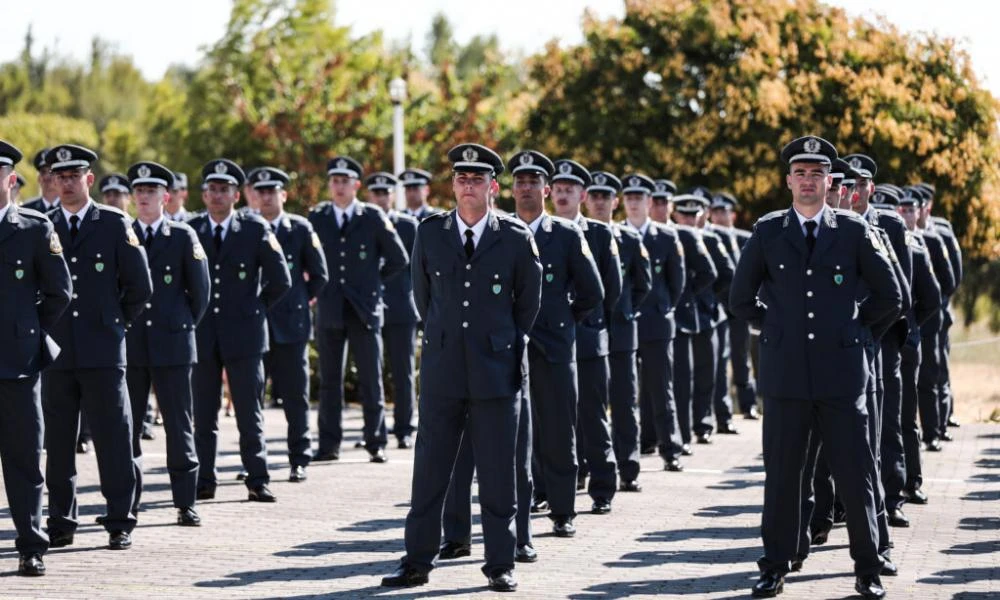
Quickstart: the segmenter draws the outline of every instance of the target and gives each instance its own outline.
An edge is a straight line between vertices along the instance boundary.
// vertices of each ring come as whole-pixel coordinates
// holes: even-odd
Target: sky
[[[196,64],[204,47],[221,37],[229,14],[230,0],[171,0],[167,2],[124,0],[90,0],[82,6],[77,0],[44,0],[40,2],[4,2],[2,33],[0,37],[0,63],[16,59],[23,46],[23,35],[31,24],[38,48],[47,47],[82,61],[88,56],[90,40],[96,35],[115,44],[119,51],[131,55],[147,79],[158,80],[172,63]],[[580,20],[585,8],[604,18],[623,14],[623,0],[337,0],[336,23],[350,26],[356,36],[381,28],[389,39],[410,39],[415,50],[422,52],[433,15],[443,11],[451,20],[459,43],[475,35],[496,33],[504,49],[529,54],[539,50],[554,37],[567,46],[583,41]],[[971,56],[973,66],[982,83],[1000,99],[1000,36],[995,33],[1000,7],[980,0],[953,0],[943,3],[938,0],[828,0],[829,4],[845,8],[849,14],[871,18],[881,13],[903,31],[928,32],[958,39]]]

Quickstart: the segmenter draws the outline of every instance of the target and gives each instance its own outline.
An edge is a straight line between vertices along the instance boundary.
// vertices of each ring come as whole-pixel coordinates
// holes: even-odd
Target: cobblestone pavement
[[[45,557],[49,575],[34,579],[17,577],[14,533],[4,495],[0,495],[0,598],[238,598],[491,597],[479,568],[482,560],[481,537],[476,533],[472,557],[439,564],[428,585],[411,590],[380,589],[379,578],[393,569],[402,552],[402,537],[410,486],[412,451],[390,449],[388,464],[370,464],[364,451],[351,448],[360,431],[360,410],[345,412],[352,434],[339,462],[312,465],[307,483],[288,484],[281,410],[266,410],[266,424],[276,505],[249,504],[243,484],[235,481],[239,458],[234,419],[222,419],[221,484],[215,500],[198,505],[205,525],[197,529],[177,527],[170,499],[162,429],[157,428],[157,440],[146,443],[147,488],[132,551],[106,551],[107,535],[92,520],[104,511],[93,454],[78,457],[81,514],[85,516],[73,546],[53,550]],[[714,445],[697,445],[684,473],[664,473],[657,457],[643,457],[642,494],[618,494],[611,515],[589,515],[590,499],[583,494],[578,497],[578,535],[570,540],[551,537],[546,516],[534,520],[539,563],[518,566],[519,597],[593,599],[636,597],[746,598],[756,575],[755,561],[761,550],[758,532],[763,484],[759,422],[740,421],[741,436],[717,436]],[[906,507],[913,527],[893,530],[899,577],[884,579],[891,598],[998,598],[1000,584],[1000,426],[965,425],[942,453],[923,455],[929,505]],[[803,571],[787,578],[784,598],[845,598],[854,592],[845,531],[840,525],[825,546],[815,548]]]

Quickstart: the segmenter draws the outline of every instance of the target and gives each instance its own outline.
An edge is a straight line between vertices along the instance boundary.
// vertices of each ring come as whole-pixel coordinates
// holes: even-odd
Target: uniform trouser
[[[319,450],[321,454],[339,450],[343,437],[342,420],[345,370],[348,344],[358,370],[358,390],[363,409],[363,437],[366,448],[371,452],[385,447],[387,441],[382,374],[382,337],[379,331],[371,328],[357,317],[352,310],[345,309],[344,328],[319,328],[317,338],[320,362],[319,413],[318,417],[319,439]]]
[[[694,385],[693,378],[693,334],[677,333],[672,343],[673,355],[673,384],[679,433],[681,440],[684,444],[691,444],[692,434],[693,392]]]
[[[300,466],[305,467],[310,463],[312,456],[309,432],[309,370],[307,348],[307,342],[283,344],[272,342],[268,356],[273,389],[279,389],[287,425],[286,432],[289,462],[292,467]]]
[[[411,436],[414,430],[413,423],[413,409],[416,399],[414,382],[415,362],[415,345],[416,323],[387,325],[383,327],[382,334],[388,360],[388,365],[392,378],[394,390],[393,401],[393,433],[398,440]]]
[[[873,488],[875,502],[879,544],[878,549],[883,556],[888,556],[890,539],[885,502],[885,494],[881,479],[881,439],[883,406],[882,371],[881,351],[877,346],[870,350],[865,351],[869,353],[870,361],[870,371],[872,375],[869,379],[866,400],[868,415],[868,423],[869,445],[874,459],[874,463],[871,474],[875,484]],[[837,495],[844,502],[843,492]]]
[[[176,508],[189,508],[195,505],[199,464],[194,439],[193,416],[193,400],[191,384],[192,370],[191,364],[165,367],[127,367],[126,374],[128,389],[132,404],[133,414],[141,414],[148,402],[151,387],[155,391],[163,420],[167,454],[166,463],[171,485],[173,503]],[[143,466],[141,442],[141,432],[136,427],[132,434],[132,446],[136,467],[136,488],[133,512],[138,514],[143,483],[142,470]]]
[[[748,413],[756,404],[756,386],[751,367],[750,352],[750,339],[749,324],[745,321],[730,316],[728,321],[733,383],[736,389],[739,408],[741,412]]]
[[[818,463],[822,461],[825,468],[825,458],[821,457],[822,445],[819,435],[810,435],[802,479],[801,500],[802,513],[799,524],[800,530],[798,548],[796,557],[803,561],[808,557],[811,541],[811,534],[820,531],[829,531],[833,524],[832,502],[829,511],[829,521],[825,520],[825,515],[817,515],[816,508],[816,490],[818,486],[816,480]],[[818,421],[814,420],[814,432],[818,427]],[[832,481],[830,481],[830,498],[832,498]],[[829,478],[827,469],[827,480]]]
[[[638,393],[639,431],[641,449],[652,448],[658,445],[654,416],[652,395],[648,389],[640,385]]]
[[[883,401],[881,451],[881,474],[885,495],[886,509],[890,511],[899,508],[904,502],[902,492],[905,484],[906,474],[902,426],[902,402],[903,394],[901,372],[901,352],[898,338],[891,334],[882,339],[881,349],[883,386],[884,390]]]
[[[673,378],[673,341],[668,339],[641,342],[639,343],[638,357],[641,362],[639,371],[640,377],[640,388],[648,393],[652,407],[652,415],[658,442],[659,455],[665,460],[675,459],[680,451],[681,445],[678,424],[678,413],[674,397]]]
[[[613,352],[609,355],[610,369],[610,407],[613,438],[613,447],[620,477],[624,481],[633,481],[638,478],[640,471],[639,431],[637,413],[638,384],[636,370],[636,351]]]
[[[405,563],[420,571],[430,571],[435,565],[441,539],[442,510],[463,435],[468,436],[473,452],[478,479],[485,551],[484,573],[489,575],[496,570],[513,568],[516,543],[515,518],[517,510],[516,471],[515,465],[519,409],[518,394],[498,398],[468,399],[432,396],[422,392],[419,401],[419,414],[412,480],[411,506],[405,524]]]
[[[575,504],[577,473],[575,429],[577,420],[577,403],[578,395],[576,362],[554,363],[548,361],[542,353],[531,346],[528,351],[530,373],[529,378],[533,427],[533,464],[536,468],[533,477],[537,495],[548,500],[551,517],[575,517]]]
[[[733,420],[733,402],[731,398],[728,372],[731,355],[729,321],[722,321],[715,329],[716,352],[715,371],[715,380],[713,388],[713,404],[716,422],[720,428]]]
[[[18,379],[0,379],[0,459],[8,504],[17,534],[14,545],[20,554],[44,554],[50,545],[48,537],[42,530],[41,525],[44,481],[40,468],[44,428],[41,402],[35,391],[39,375]]]
[[[714,429],[713,408],[713,398],[715,393],[718,337],[714,328],[710,328],[695,334],[678,333],[674,342],[674,383],[682,441],[690,444],[692,432],[696,435],[711,434]]]
[[[471,543],[471,491],[475,462],[471,441],[468,436],[463,435],[444,505],[443,516],[443,532],[445,541],[466,544]],[[516,537],[518,546],[533,544],[530,517],[530,509],[532,498],[531,447],[531,409],[528,394],[521,393],[519,405],[518,436],[516,443],[516,478],[517,494]]]
[[[850,541],[850,551],[856,575],[878,574],[884,563],[877,550],[878,536],[873,489],[874,460],[869,444],[866,398],[863,394],[856,397],[825,398],[816,400],[765,397],[763,429],[764,464],[766,472],[762,524],[764,555],[757,563],[762,572],[788,573],[791,561],[796,559],[800,542],[802,513],[801,490],[811,435],[819,435],[847,509],[847,525]]]
[[[812,473],[812,489],[814,501],[811,506],[812,510],[811,514],[805,514],[803,518],[804,522],[807,518],[811,532],[829,531],[834,523],[834,510],[836,497],[833,478],[825,454],[820,437],[812,436],[816,439],[811,438],[810,454],[816,454],[815,467]]]
[[[586,463],[590,477],[588,487],[588,494],[594,499],[612,500],[616,490],[616,464],[612,442],[608,413],[609,403],[609,369],[608,356],[578,360],[577,368],[579,392],[577,430],[577,450]]]
[[[76,495],[76,447],[81,407],[88,419],[97,458],[101,491],[107,503],[107,511],[104,526],[107,531],[132,531],[137,519],[132,511],[136,486],[136,471],[132,448],[132,414],[125,378],[125,367],[66,370],[48,370],[43,373],[43,408],[48,443],[47,454],[46,479],[49,495],[48,532],[74,532],[78,525],[78,507]]]
[[[921,354],[920,367],[918,372],[917,385],[919,415],[923,442],[929,443],[938,439],[940,424],[940,405],[937,384],[940,374],[940,350],[938,340],[938,333],[921,337],[920,350]]]
[[[262,355],[255,355],[223,362],[217,351],[199,354],[199,362],[193,367],[193,375],[195,443],[199,465],[198,487],[214,491],[218,481],[216,467],[218,443],[218,416],[222,395],[222,371],[225,369],[238,429],[241,462],[248,474],[245,483],[250,490],[269,482],[266,445],[263,429],[263,414],[261,405],[264,383]]]
[[[920,436],[917,418],[918,412],[918,394],[917,387],[918,373],[921,368],[921,353],[920,348],[905,344],[901,352],[901,372],[903,392],[901,414],[901,426],[905,463],[905,482],[904,489],[910,492],[921,488],[922,482],[922,472],[920,452]]]
[[[943,326],[939,333],[939,349],[940,365],[937,385],[939,401],[939,435],[943,435],[947,428],[947,422],[952,417],[953,407],[953,398],[950,386],[950,317]]]

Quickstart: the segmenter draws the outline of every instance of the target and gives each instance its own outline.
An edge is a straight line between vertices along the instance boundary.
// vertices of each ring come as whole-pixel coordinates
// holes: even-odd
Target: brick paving
[[[389,449],[390,463],[368,464],[364,451],[351,449],[360,432],[360,410],[345,412],[351,432],[339,462],[312,465],[306,484],[287,483],[281,410],[266,410],[266,425],[276,505],[246,503],[245,487],[234,480],[239,461],[234,419],[222,419],[221,485],[214,500],[198,505],[205,526],[195,529],[174,526],[161,428],[155,441],[146,442],[147,488],[132,551],[106,551],[107,535],[92,520],[103,511],[94,455],[79,456],[80,511],[85,516],[73,547],[52,550],[46,558],[49,575],[34,579],[17,577],[14,535],[4,495],[0,491],[0,598],[238,598],[491,597],[479,568],[482,560],[481,535],[475,534],[472,557],[439,564],[428,585],[410,590],[380,589],[379,578],[393,569],[401,554],[413,452]],[[579,515],[577,537],[567,540],[551,537],[546,516],[535,516],[536,546],[541,558],[536,564],[518,565],[519,597],[593,599],[636,597],[748,598],[761,548],[758,533],[763,484],[759,422],[740,421],[740,436],[719,436],[711,446],[697,446],[683,473],[665,473],[656,457],[643,457],[642,494],[618,494],[610,516]],[[1000,598],[1000,426],[966,424],[942,453],[923,455],[929,505],[906,507],[913,527],[893,530],[899,577],[884,579],[891,598]],[[803,571],[787,578],[784,598],[846,598],[854,591],[844,528],[835,529],[827,545],[815,548]],[[582,512],[590,508],[590,498],[581,493],[576,507]]]

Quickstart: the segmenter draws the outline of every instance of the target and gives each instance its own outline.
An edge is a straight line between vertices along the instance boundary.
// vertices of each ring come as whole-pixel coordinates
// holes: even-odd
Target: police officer
[[[194,231],[188,225],[167,219],[162,209],[173,182],[173,172],[156,162],[139,162],[129,168],[128,177],[136,199],[137,220],[130,225],[146,250],[153,286],[153,294],[141,318],[130,325],[127,335],[127,366],[126,375],[133,416],[137,422],[145,415],[150,389],[154,389],[164,422],[167,452],[167,466],[178,524],[184,526],[200,526],[200,517],[195,510],[198,462],[194,441],[191,377],[192,366],[197,360],[195,330],[209,303],[210,282],[205,252]],[[142,453],[139,425],[133,428],[132,444],[136,466],[136,487],[133,510],[138,513],[142,488]]]
[[[640,394],[648,394],[660,455],[664,462],[664,470],[679,471],[684,470],[678,458],[681,447],[673,385],[673,339],[675,335],[674,311],[685,287],[684,251],[675,228],[666,226],[650,219],[652,195],[657,186],[647,175],[631,174],[622,178],[626,220],[622,225],[639,234],[649,255],[652,278],[652,289],[638,308],[638,351],[640,386]]]
[[[753,588],[754,597],[770,597],[782,592],[784,578],[797,554],[801,505],[800,486],[810,434],[817,427],[847,508],[851,555],[855,559],[856,591],[867,599],[885,596],[879,576],[884,561],[878,552],[878,533],[875,527],[874,462],[869,443],[865,403],[865,386],[870,368],[863,345],[872,343],[869,327],[899,308],[902,295],[880,241],[860,217],[825,207],[831,162],[838,156],[833,144],[811,135],[787,144],[780,154],[791,170],[786,180],[794,198],[790,209],[768,214],[757,222],[750,240],[745,247],[731,287],[731,307],[734,313],[761,329],[760,385],[764,395],[764,461],[766,472],[762,526],[764,555],[758,562],[762,575]],[[860,284],[869,287],[869,299],[858,308],[857,303]]]
[[[269,482],[261,405],[264,387],[262,357],[269,347],[266,314],[291,288],[291,279],[281,246],[268,224],[258,216],[233,210],[246,176],[238,164],[220,157],[209,162],[202,168],[202,177],[207,186],[205,198],[207,213],[189,221],[206,253],[212,285],[212,295],[207,313],[198,325],[196,334],[198,362],[193,371],[195,441],[199,464],[197,497],[201,500],[214,498],[217,485],[216,457],[218,442],[218,416],[222,394],[222,373],[225,369],[239,432],[241,462],[248,474],[245,481],[250,502],[275,502],[275,497],[267,486]]]
[[[132,450],[132,412],[125,379],[126,351],[126,326],[136,321],[153,292],[146,256],[126,214],[117,209],[93,202],[87,193],[95,178],[89,167],[98,159],[94,151],[67,143],[50,149],[48,163],[60,187],[60,206],[49,213],[64,249],[74,287],[73,298],[65,316],[50,331],[62,352],[44,375],[43,395],[48,459],[46,477],[49,493],[48,529],[52,547],[71,545],[78,522],[75,482],[75,451],[81,408],[90,426],[98,459],[102,493],[108,503],[103,525],[110,535],[109,548],[117,550],[132,547],[131,532],[137,520],[133,511],[136,482],[135,463]]]
[[[23,207],[46,214],[59,203],[59,188],[57,180],[52,174],[47,159],[48,148],[43,148],[34,155],[33,164],[38,173],[38,180],[40,191],[40,195],[24,202]]]
[[[364,419],[363,441],[371,462],[384,463],[387,459],[384,450],[387,440],[382,379],[382,342],[381,329],[383,324],[382,285],[407,267],[407,253],[392,223],[380,208],[359,202],[355,195],[361,185],[362,167],[358,162],[347,156],[337,156],[327,162],[328,187],[332,200],[323,202],[311,210],[309,218],[322,244],[330,273],[330,282],[320,294],[317,305],[317,330],[320,367],[319,448],[314,460],[338,460],[343,435],[342,424],[344,367],[346,347],[349,343],[358,371],[358,384]]]
[[[101,178],[98,184],[98,188],[101,194],[101,202],[107,205],[128,213],[131,203],[131,196],[132,190],[127,176],[119,173],[110,173]]]
[[[482,507],[486,565],[482,568],[493,591],[512,591],[517,587],[513,572],[516,539],[513,526],[516,509],[514,464],[524,344],[540,306],[542,278],[537,249],[529,228],[512,219],[497,216],[490,206],[490,195],[499,189],[495,178],[504,168],[502,159],[494,151],[476,144],[461,144],[448,153],[454,169],[453,185],[458,209],[428,217],[419,226],[412,261],[415,299],[425,326],[421,362],[420,415],[414,461],[411,505],[406,524],[406,555],[397,571],[381,580],[384,587],[412,586],[426,583],[439,549],[443,500],[463,432],[471,440],[479,476],[479,499]]]
[[[622,277],[618,246],[608,225],[582,216],[580,209],[585,193],[585,187],[591,184],[591,176],[588,170],[577,162],[567,159],[555,160],[552,181],[552,203],[557,216],[574,222],[582,231],[598,269],[605,294],[602,306],[592,311],[576,328],[576,347],[579,394],[577,428],[577,452],[580,469],[578,473],[578,488],[586,475],[590,475],[588,492],[593,501],[591,512],[598,515],[610,512],[612,499],[617,488],[615,459],[608,415],[609,403],[609,349],[608,324],[621,292]]]
[[[422,169],[410,168],[399,174],[399,179],[403,185],[406,203],[404,213],[420,221],[430,215],[441,210],[431,206],[427,202],[430,192],[430,184],[432,177],[430,173]]]
[[[412,448],[413,420],[413,409],[416,398],[414,381],[415,361],[415,339],[417,328],[418,316],[412,290],[412,278],[408,270],[404,269],[399,275],[388,280],[383,286],[384,322],[382,333],[394,389],[393,401],[394,407],[393,433],[397,439],[397,448],[406,449]],[[370,175],[365,180],[370,202],[385,211],[401,240],[409,258],[415,238],[419,218],[394,211],[394,192],[397,181],[390,173],[378,172]]]
[[[15,173],[15,183],[11,191],[10,202],[13,204],[19,204],[20,195],[21,191],[26,185],[26,180],[19,174]]]
[[[638,413],[638,386],[636,358],[638,343],[637,311],[651,288],[652,282],[649,255],[638,233],[631,228],[614,223],[611,216],[618,204],[618,193],[622,188],[621,181],[611,173],[599,171],[592,174],[592,183],[587,188],[586,207],[590,217],[611,227],[619,253],[619,260],[622,271],[622,291],[608,322],[610,380],[609,387],[612,440],[620,479],[619,490],[627,492],[641,492],[641,486],[638,479],[640,471],[640,455]]]
[[[4,255],[10,268],[3,270],[2,284],[5,291],[0,297],[4,336],[0,356],[0,453],[10,514],[17,532],[15,543],[19,556],[18,574],[25,576],[45,575],[46,569],[42,558],[49,546],[49,538],[42,530],[43,477],[39,467],[43,443],[42,407],[35,390],[40,371],[49,365],[58,351],[48,333],[70,302],[72,288],[60,241],[48,219],[37,211],[17,206],[11,201],[10,192],[16,177],[13,170],[22,157],[20,150],[5,141],[0,141],[0,254]]]
[[[188,196],[188,179],[186,174],[182,172],[174,172],[174,182],[171,188],[164,205],[164,215],[168,220],[182,222],[186,221],[194,215],[184,207]]]
[[[262,167],[256,171],[251,183],[258,198],[262,218],[267,221],[283,252],[291,276],[292,288],[268,309],[268,328],[270,343],[267,359],[273,390],[279,390],[287,425],[287,442],[290,467],[289,482],[303,482],[306,478],[306,469],[312,457],[309,434],[309,370],[307,346],[313,332],[310,306],[328,281],[327,266],[319,239],[306,218],[283,211],[287,196],[288,174],[278,168]]]

